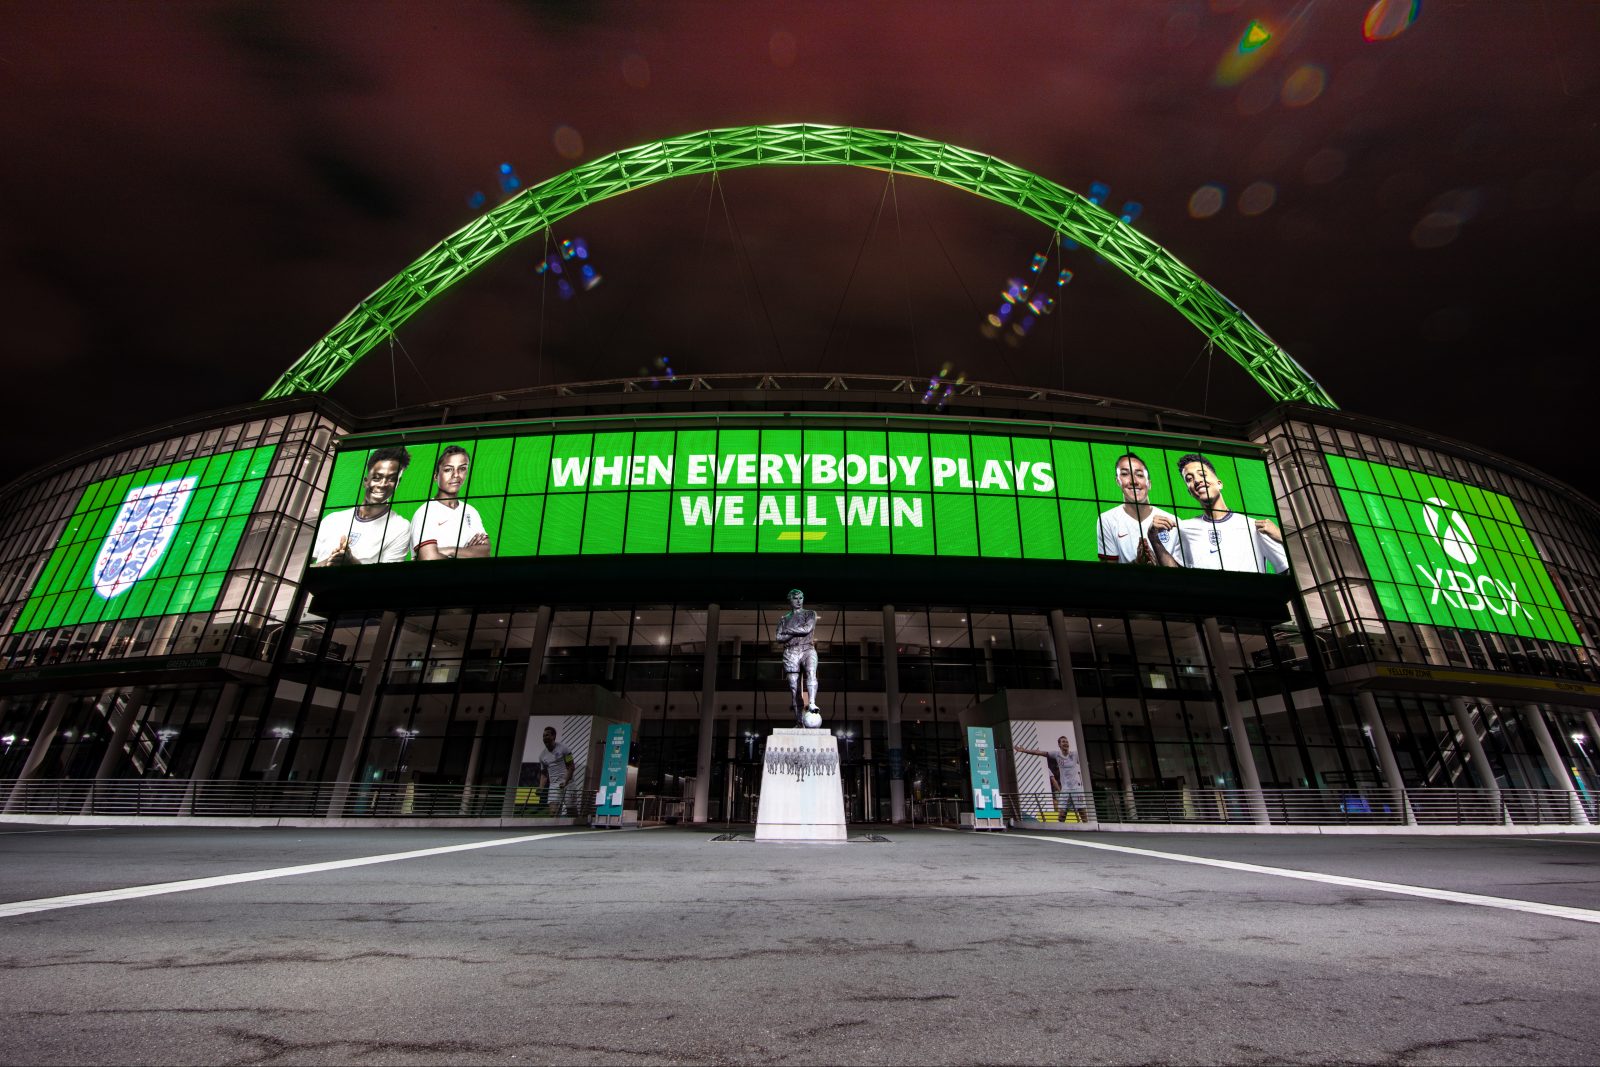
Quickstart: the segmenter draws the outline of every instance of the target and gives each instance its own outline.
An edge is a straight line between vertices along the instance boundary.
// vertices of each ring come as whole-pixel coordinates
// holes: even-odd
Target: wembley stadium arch
[[[711,130],[626,149],[531,186],[439,243],[361,303],[255,402],[104,443],[0,490],[0,786],[9,816],[151,814],[579,821],[589,816],[606,728],[631,728],[628,818],[737,825],[755,817],[765,736],[793,714],[775,630],[795,586],[818,615],[816,703],[838,742],[849,819],[957,823],[972,815],[967,728],[991,727],[1001,742],[1005,818],[1023,826],[1581,824],[1592,820],[1600,672],[1592,640],[1600,613],[1600,507],[1550,477],[1470,445],[1336,409],[1326,392],[1240,309],[1137,230],[1060,185],[984,154],[904,134],[815,124]],[[967,382],[938,409],[923,403],[924,382],[871,373],[689,375],[553,385],[356,414],[325,394],[354,363],[435,297],[501,251],[593,202],[674,177],[774,164],[859,166],[938,181],[1013,207],[1100,255],[1181,313],[1260,384],[1272,405],[1246,423],[1055,389]],[[577,784],[553,797],[540,757],[547,727],[574,753]]]

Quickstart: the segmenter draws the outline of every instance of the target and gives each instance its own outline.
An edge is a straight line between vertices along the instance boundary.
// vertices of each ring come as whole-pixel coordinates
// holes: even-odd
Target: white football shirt
[[[418,546],[429,541],[435,542],[440,549],[458,549],[476,534],[485,532],[481,518],[475,508],[463,502],[453,509],[439,500],[429,500],[416,513],[410,526],[410,546],[414,555]]]

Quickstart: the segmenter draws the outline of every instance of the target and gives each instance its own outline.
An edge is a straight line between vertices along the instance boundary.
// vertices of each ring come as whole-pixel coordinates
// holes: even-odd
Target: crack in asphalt
[[[116,966],[137,970],[183,970],[268,964],[336,964],[367,960],[402,960],[412,962],[453,962],[468,966],[488,964],[494,961],[455,955],[426,955],[384,950],[369,950],[340,956],[332,956],[309,951],[276,954],[263,953],[212,960],[188,960],[181,957],[166,957],[142,960],[128,959],[97,959],[46,961],[23,963],[13,959],[0,961],[0,971],[20,971],[93,966]]]
[[[228,1061],[240,1064],[266,1064],[294,1054],[348,1050],[351,1058],[365,1058],[385,1054],[429,1056],[454,1053],[481,1054],[498,1054],[526,1044],[522,1042],[506,1044],[489,1044],[468,1040],[454,1040],[426,1042],[352,1038],[338,1038],[310,1041],[298,1041],[270,1034],[236,1028],[215,1028],[217,1035],[239,1043],[254,1045],[261,1051],[256,1057]]]

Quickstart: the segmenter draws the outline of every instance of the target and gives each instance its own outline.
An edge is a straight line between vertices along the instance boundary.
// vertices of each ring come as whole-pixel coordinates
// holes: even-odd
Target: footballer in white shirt
[[[409,452],[403,447],[378,448],[371,454],[362,483],[362,505],[329,513],[319,523],[314,545],[312,567],[398,562],[406,559],[411,541],[407,522],[393,511],[391,502],[400,477],[410,461]]]
[[[1123,498],[1123,503],[1103,513],[1098,520],[1098,554],[1102,561],[1116,563],[1138,563],[1155,564],[1157,560],[1149,542],[1152,536],[1163,544],[1170,540],[1175,542],[1178,535],[1169,529],[1152,531],[1153,520],[1158,516],[1172,519],[1171,515],[1149,505],[1150,480],[1147,466],[1141,458],[1130,452],[1118,458],[1115,473]]]
[[[1188,454],[1178,460],[1177,468],[1191,495],[1204,510],[1200,516],[1179,521],[1167,517],[1153,521],[1152,528],[1178,529],[1179,541],[1170,547],[1151,542],[1158,561],[1165,566],[1181,566],[1202,569],[1283,573],[1289,570],[1283,536],[1278,526],[1269,519],[1253,519],[1229,509],[1223,495],[1225,487],[1210,461],[1200,454]]]
[[[446,447],[440,455],[435,471],[436,497],[422,505],[415,514],[410,529],[413,557],[417,560],[435,560],[449,558],[483,558],[491,555],[491,543],[477,510],[458,497],[466,481],[470,466],[470,457],[463,447],[452,445]]]

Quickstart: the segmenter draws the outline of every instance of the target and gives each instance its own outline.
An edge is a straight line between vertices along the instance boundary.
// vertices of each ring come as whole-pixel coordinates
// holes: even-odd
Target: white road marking
[[[561,837],[606,832],[602,830],[586,830],[542,833],[334,861],[146,885],[0,904],[0,919],[52,910],[232,885],[414,859]]]
[[[1073,839],[1020,834],[1007,835],[1007,839],[1057,844],[1143,856],[1248,873],[1259,874],[1327,884],[1535,914],[1596,924],[1600,924],[1600,910],[1595,910],[1483,895],[1275,867]]]

